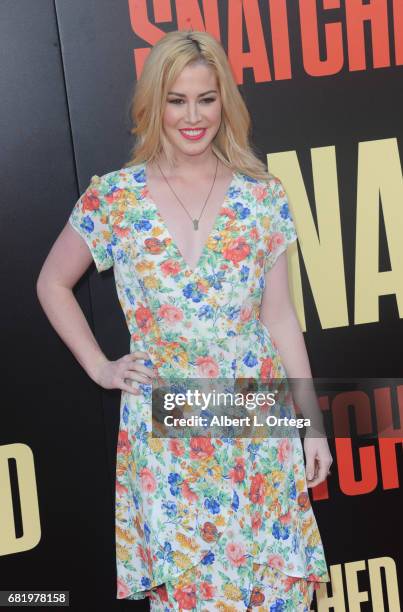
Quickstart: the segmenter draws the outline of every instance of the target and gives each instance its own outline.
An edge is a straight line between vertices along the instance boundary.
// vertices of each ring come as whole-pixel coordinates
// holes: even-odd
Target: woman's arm
[[[322,415],[313,385],[311,370],[304,339],[289,291],[288,271],[286,250],[278,256],[274,266],[265,274],[265,285],[260,314],[260,319],[267,328],[278,351],[287,374],[287,378],[300,380],[291,383],[294,399],[304,417],[311,419],[311,426],[307,431],[304,448],[307,456],[307,476],[315,475],[315,467],[318,473],[309,486],[314,486],[327,476],[328,469],[332,461],[325,434]],[[315,458],[318,458],[319,465],[315,466]]]
[[[68,221],[51,249],[43,265],[37,280],[36,288],[39,301],[52,326],[90,377],[93,380],[105,388],[119,388],[133,393],[133,388],[124,382],[125,378],[149,383],[150,369],[141,364],[134,364],[134,360],[148,357],[147,353],[139,352],[124,356],[116,361],[109,361],[105,356],[95,338],[83,312],[73,293],[73,288],[93,261],[93,257],[86,243]]]
[[[43,309],[53,327],[87,373],[97,383],[97,373],[99,364],[106,360],[73,293],[73,288],[93,261],[92,256],[84,241],[72,227],[67,222],[50,251],[43,265],[37,280],[36,286],[38,298]]]

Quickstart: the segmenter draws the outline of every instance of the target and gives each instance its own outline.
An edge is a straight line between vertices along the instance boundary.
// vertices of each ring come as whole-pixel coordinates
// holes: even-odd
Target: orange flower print
[[[186,610],[190,610],[195,608],[197,603],[196,598],[196,584],[192,584],[181,588],[176,588],[173,595],[175,599],[178,603],[180,608]]]
[[[258,473],[251,478],[252,482],[251,483],[249,494],[249,498],[252,503],[259,504],[263,504],[264,501],[266,486],[264,474]]]
[[[117,598],[125,598],[129,595],[130,591],[129,587],[120,579],[118,579],[117,582]]]
[[[299,506],[301,511],[306,511],[310,508],[311,504],[310,499],[308,493],[303,491],[298,495],[297,500]]]
[[[246,322],[250,320],[253,310],[253,304],[250,302],[241,307],[240,315],[240,319],[242,322]]]
[[[131,446],[128,437],[128,432],[122,429],[119,433],[117,447],[117,452],[123,454],[129,454],[131,451]]]
[[[155,491],[156,487],[156,480],[154,474],[147,468],[142,468],[139,473],[141,482],[141,485],[144,491],[148,493],[152,493]]]
[[[126,487],[120,483],[121,482],[116,481],[116,491],[118,495],[122,495],[128,494],[128,490],[127,487]]]
[[[290,509],[287,513],[279,517],[279,519],[278,519],[280,523],[286,525],[290,523],[291,519],[291,513]]]
[[[230,477],[233,484],[243,482],[243,481],[245,477],[245,458],[243,457],[237,457],[236,460],[236,465],[230,470],[228,474]]]
[[[263,380],[268,380],[273,377],[274,368],[273,367],[273,361],[271,358],[267,357],[262,359],[262,363],[260,371],[260,378]]]
[[[256,260],[257,264],[260,268],[263,267],[264,263],[264,257],[265,251],[262,249],[258,249],[256,256]]]
[[[229,208],[225,207],[224,207],[221,212],[221,214],[226,216],[230,219],[235,219],[236,217],[237,216],[235,211]]]
[[[276,554],[270,554],[267,559],[267,564],[279,570],[281,570],[284,568],[285,562],[283,558],[280,555]]]
[[[199,498],[197,494],[191,490],[191,489],[187,480],[184,480],[181,486],[181,491],[183,496],[186,500],[190,502],[194,502],[198,500]]]
[[[139,543],[137,546],[137,552],[139,556],[146,565],[151,569],[152,567],[152,560],[150,550],[149,548],[144,549]]]
[[[218,376],[219,372],[219,368],[216,362],[212,357],[207,356],[205,357],[198,357],[195,362],[198,367],[198,373],[204,378],[209,378],[209,377],[213,378]]]
[[[127,191],[124,189],[115,189],[115,190],[106,194],[105,199],[108,203],[108,204],[112,204],[120,201],[127,197]]]
[[[171,324],[175,324],[183,320],[184,316],[182,310],[172,305],[168,304],[163,304],[158,311],[158,315],[169,323]]]
[[[138,326],[143,332],[147,333],[151,329],[152,325],[152,315],[150,309],[146,307],[142,307],[137,308],[135,312],[135,316],[136,322]]]
[[[265,599],[264,595],[258,587],[254,587],[251,594],[250,602],[250,606],[254,606],[253,607],[262,605]]]
[[[222,254],[224,258],[229,260],[236,264],[245,259],[249,255],[251,250],[249,245],[244,237],[241,236],[230,241],[228,245],[224,248]]]
[[[212,522],[206,521],[201,529],[201,535],[204,541],[208,542],[212,542],[216,540],[218,533],[217,527],[212,523]]]
[[[271,252],[275,251],[284,243],[285,239],[284,234],[280,232],[274,232],[270,237],[268,244],[268,248],[269,252]]]
[[[256,227],[254,227],[250,230],[249,235],[249,236],[252,241],[256,241],[259,237],[259,233]]]
[[[280,463],[285,463],[289,456],[291,451],[291,444],[289,439],[285,438],[284,437],[279,444],[278,451],[278,459]]]
[[[168,594],[165,585],[160,585],[156,587],[155,590],[158,594],[161,600],[162,601],[167,602],[168,600]]]
[[[257,511],[256,510],[252,516],[251,527],[252,525],[252,530],[254,533],[256,535],[260,528],[262,524],[262,518],[261,514]]]
[[[125,238],[129,235],[131,230],[130,227],[125,227],[123,228],[118,225],[119,224],[114,224],[113,226],[113,230],[116,235],[120,238]]]
[[[229,560],[234,566],[239,567],[246,564],[246,553],[245,548],[242,544],[231,542],[227,544],[225,550],[226,554]]]
[[[157,238],[146,238],[144,242],[144,243],[146,250],[153,254],[158,254],[165,250],[165,246],[164,242],[163,242]]]
[[[94,190],[90,189],[82,198],[82,211],[84,212],[89,211],[93,211],[99,209],[100,205],[99,199],[97,194],[98,192]]]
[[[215,453],[215,449],[211,442],[210,438],[200,437],[192,437],[190,440],[190,458],[202,460],[210,457]]]
[[[254,196],[259,202],[268,197],[268,190],[266,186],[262,185],[255,185],[251,190]]]
[[[179,457],[183,455],[185,451],[183,443],[180,439],[176,439],[174,438],[169,440],[168,447],[171,453],[177,457]]]
[[[201,599],[206,600],[211,599],[214,597],[215,593],[215,589],[213,585],[208,582],[204,581],[200,583],[200,595]]]
[[[171,259],[164,261],[160,266],[160,268],[164,276],[175,276],[180,273],[181,267],[179,263],[179,262],[173,259]]]
[[[300,579],[301,578],[297,577],[286,575],[283,579],[282,581],[284,590],[286,592],[288,592],[296,582],[300,580]]]

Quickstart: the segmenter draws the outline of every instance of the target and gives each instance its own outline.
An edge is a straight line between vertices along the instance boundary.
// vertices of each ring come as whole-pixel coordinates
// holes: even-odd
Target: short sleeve
[[[112,241],[112,233],[109,221],[109,206],[104,196],[107,191],[104,180],[95,174],[91,180],[89,185],[85,191],[80,197],[76,203],[68,219],[71,225],[80,235],[85,241],[91,253],[98,272],[105,271],[113,266]]]
[[[282,181],[273,175],[268,182],[268,196],[263,201],[264,207],[262,219],[264,234],[265,255],[264,260],[264,273],[268,272],[273,266],[280,254],[286,250],[289,244],[295,241],[298,237],[292,216],[289,207],[288,198],[283,186]]]

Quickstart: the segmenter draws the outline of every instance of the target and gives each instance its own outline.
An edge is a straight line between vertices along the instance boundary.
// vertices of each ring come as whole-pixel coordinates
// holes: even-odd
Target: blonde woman
[[[309,610],[315,584],[329,580],[323,548],[307,490],[325,479],[332,460],[325,437],[305,437],[306,473],[300,437],[213,437],[196,435],[160,438],[152,434],[152,385],[173,375],[181,378],[229,379],[312,378],[304,342],[288,291],[286,247],[298,238],[281,180],[269,174],[248,143],[250,116],[236,85],[223,47],[208,33],[179,31],[166,34],[151,50],[135,88],[132,107],[135,141],[132,157],[124,167],[93,179],[78,201],[42,269],[38,283],[38,296],[52,324],[93,380],[105,389],[122,389],[117,459],[116,496],[117,598],[150,599],[151,610],[243,610],[258,606],[260,610]],[[112,362],[102,353],[71,291],[93,259],[99,272],[113,267],[116,286],[130,334],[130,353]],[[307,415],[312,406],[300,406]]]

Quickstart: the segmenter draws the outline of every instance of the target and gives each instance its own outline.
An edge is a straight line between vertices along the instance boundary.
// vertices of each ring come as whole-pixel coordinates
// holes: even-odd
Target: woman
[[[141,599],[149,596],[152,610],[243,610],[258,606],[260,610],[309,610],[315,583],[329,581],[323,549],[307,490],[325,479],[332,460],[325,438],[312,435],[303,442],[310,480],[307,485],[300,436],[287,438],[253,437],[214,438],[199,436],[162,438],[152,437],[151,398],[152,384],[170,377],[189,378],[262,379],[288,377],[311,379],[311,374],[303,338],[288,292],[286,248],[297,237],[281,181],[269,174],[248,143],[250,117],[233,78],[223,47],[208,33],[176,31],[166,35],[151,49],[136,87],[132,108],[136,141],[131,160],[121,169],[93,179],[78,201],[44,265],[38,283],[38,296],[52,324],[94,381],[106,389],[122,389],[116,484],[116,529],[118,598]],[[131,337],[129,354],[111,362],[100,350],[71,291],[93,259],[99,272],[114,267],[116,286]],[[301,405],[304,416],[315,413],[305,400]]]

